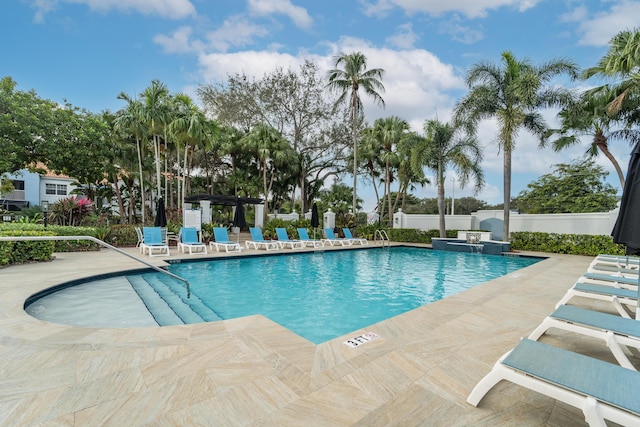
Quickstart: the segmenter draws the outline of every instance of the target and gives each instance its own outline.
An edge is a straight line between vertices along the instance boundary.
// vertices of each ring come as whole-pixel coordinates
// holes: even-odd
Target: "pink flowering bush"
[[[52,204],[50,210],[48,219],[52,224],[75,226],[80,225],[86,216],[91,214],[93,210],[93,203],[88,199],[75,196],[70,196]]]

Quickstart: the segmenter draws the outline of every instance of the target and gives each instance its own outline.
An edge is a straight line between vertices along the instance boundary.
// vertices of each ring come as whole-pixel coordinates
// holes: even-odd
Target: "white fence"
[[[510,215],[510,232],[526,231],[569,234],[610,235],[618,215],[618,209],[610,212],[600,213],[554,214],[520,214],[514,211]],[[467,215],[445,215],[446,229],[469,230],[487,230],[492,232],[493,239],[502,240],[503,210],[484,210]],[[423,230],[439,229],[439,215],[406,214],[400,210],[394,214],[393,228],[411,228]]]

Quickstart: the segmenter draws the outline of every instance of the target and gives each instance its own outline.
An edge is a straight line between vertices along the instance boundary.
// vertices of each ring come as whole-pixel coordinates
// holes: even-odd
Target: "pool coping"
[[[86,328],[47,323],[28,316],[23,309],[27,296],[60,282],[109,271],[130,269],[132,263],[106,249],[95,253],[56,254],[56,260],[49,263],[14,266],[0,270],[0,360],[0,382],[5,385],[0,393],[0,423],[10,425],[53,423],[64,425],[142,425],[152,422],[158,424],[293,425],[304,421],[306,425],[433,425],[513,425],[514,420],[547,419],[542,425],[563,425],[581,415],[573,409],[517,388],[499,387],[479,409],[465,403],[469,391],[499,357],[538,324],[590,263],[591,257],[530,253],[549,258],[512,274],[386,320],[356,333],[375,332],[381,337],[353,349],[342,344],[345,336],[317,345],[311,343],[260,315],[218,322],[157,328]],[[571,338],[563,337],[558,341],[571,345]],[[153,261],[163,266],[164,259],[153,257]],[[189,258],[179,254],[169,259]]]

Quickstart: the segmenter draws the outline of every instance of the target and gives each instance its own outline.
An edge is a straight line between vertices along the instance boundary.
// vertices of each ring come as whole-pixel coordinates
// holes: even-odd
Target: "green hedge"
[[[614,254],[625,254],[625,246],[614,243],[611,236],[599,235],[587,235],[532,232],[515,232],[511,234],[511,246],[512,250],[523,250],[577,255],[596,256],[601,253]]]
[[[137,233],[136,233],[134,225],[125,225],[118,224],[110,226],[106,239],[104,241],[115,246],[135,246],[138,241]]]
[[[54,241],[10,241],[6,242],[2,241],[0,244],[0,266],[30,262],[48,261],[52,259],[55,243]],[[0,229],[0,236],[51,236],[55,235],[53,232],[41,230],[16,230]]]

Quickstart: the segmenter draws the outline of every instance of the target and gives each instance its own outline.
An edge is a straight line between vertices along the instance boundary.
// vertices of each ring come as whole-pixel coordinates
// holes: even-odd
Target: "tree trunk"
[[[601,131],[598,131],[594,137],[594,142],[600,151],[610,160],[614,167],[618,176],[622,188],[624,188],[625,180],[624,176],[620,167],[617,161],[608,149],[607,138],[603,135]]]
[[[139,175],[140,190],[141,194],[142,202],[142,222],[144,225],[145,221],[144,202],[145,197],[144,186],[143,172],[141,155],[142,147],[140,143],[140,139],[136,136],[137,152],[138,157]],[[133,205],[135,211],[135,198],[133,192],[133,187],[131,187],[130,194],[131,201],[129,203]]]
[[[503,173],[504,195],[503,228],[503,234],[502,241],[509,241],[510,204],[511,184],[511,151],[505,144],[504,155],[504,166]]]

